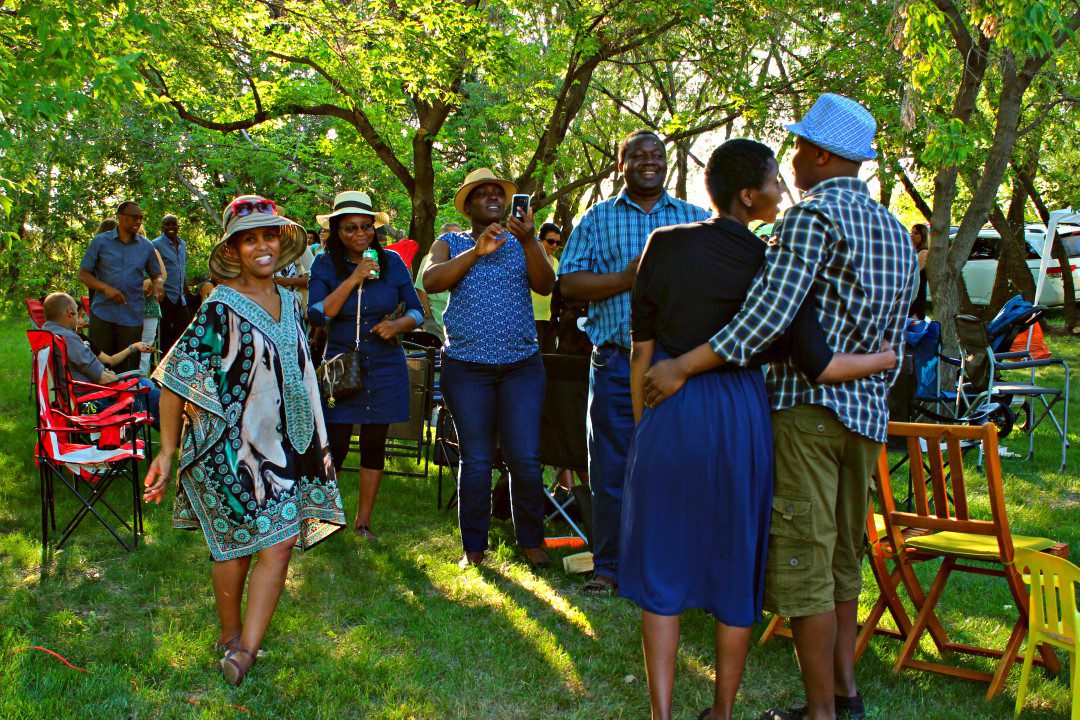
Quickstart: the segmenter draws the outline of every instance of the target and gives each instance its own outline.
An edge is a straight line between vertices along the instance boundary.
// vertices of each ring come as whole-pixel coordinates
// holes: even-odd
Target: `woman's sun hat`
[[[337,216],[348,214],[360,214],[372,217],[376,228],[389,224],[389,217],[386,213],[375,211],[369,195],[361,191],[343,191],[335,197],[333,210],[330,214],[317,215],[316,218],[320,226],[325,229],[329,229],[330,219]]]
[[[307,232],[302,226],[287,218],[277,214],[276,205],[271,201],[258,195],[242,195],[231,201],[224,211],[222,221],[224,232],[220,241],[212,248],[208,262],[210,274],[224,280],[236,278],[240,272],[240,262],[227,251],[227,240],[236,233],[260,227],[277,227],[281,229],[279,254],[275,268],[275,272],[293,263],[304,251],[307,245]]]
[[[856,101],[838,94],[823,93],[800,121],[786,126],[790,132],[818,146],[843,158],[856,162],[863,162],[875,159],[878,155],[871,145],[877,129],[876,120],[867,109]]]
[[[464,204],[470,192],[479,185],[491,183],[501,185],[508,199],[517,192],[517,186],[512,182],[499,178],[488,168],[480,168],[467,175],[461,186],[456,193],[454,199],[455,208],[462,214],[466,215]]]

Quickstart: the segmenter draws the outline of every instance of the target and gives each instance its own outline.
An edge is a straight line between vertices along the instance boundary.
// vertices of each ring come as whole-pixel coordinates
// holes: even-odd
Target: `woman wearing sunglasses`
[[[179,447],[179,480],[173,512],[173,527],[202,530],[210,547],[211,574],[220,626],[216,648],[224,677],[230,685],[239,685],[253,665],[284,585],[293,547],[308,549],[342,527],[345,522],[328,445],[314,367],[310,359],[304,321],[295,294],[274,284],[274,272],[295,260],[305,246],[304,228],[277,214],[273,202],[257,196],[241,196],[224,210],[222,240],[210,251],[209,272],[221,281],[201,305],[197,315],[152,376],[163,388],[160,404],[161,444],[146,476],[144,500],[159,502],[166,493]],[[240,611],[246,585],[246,613]],[[182,417],[187,421],[181,438]]]
[[[372,539],[371,516],[384,468],[388,424],[409,421],[409,375],[400,336],[423,322],[423,307],[413,287],[411,275],[401,257],[382,248],[374,230],[382,224],[366,192],[346,191],[336,196],[333,213],[317,218],[330,229],[324,248],[312,265],[309,287],[309,317],[313,324],[329,323],[325,359],[357,349],[361,350],[363,391],[346,399],[322,398],[335,468],[339,473],[348,453],[354,426],[359,425],[360,473],[359,501],[353,528],[359,537]],[[368,250],[374,250],[376,258],[364,257]]]

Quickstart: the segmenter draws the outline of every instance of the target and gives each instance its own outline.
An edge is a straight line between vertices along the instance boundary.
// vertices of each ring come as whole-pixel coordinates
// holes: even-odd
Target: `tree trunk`
[[[1031,302],[1034,298],[1035,284],[1027,264],[1027,249],[1025,231],[1024,212],[1027,199],[1027,193],[1022,182],[1015,180],[1013,185],[1007,218],[995,204],[990,215],[991,223],[1002,237],[994,284],[986,317],[993,317],[1009,298],[1018,293]]]
[[[879,172],[878,176],[880,189],[879,203],[887,209],[890,207],[895,185],[895,176],[886,172]]]
[[[685,201],[687,198],[687,179],[689,167],[688,153],[682,143],[676,143],[675,149],[676,169],[677,173],[675,191],[676,198]]]
[[[413,136],[413,181],[411,187],[406,188],[410,191],[412,214],[409,229],[409,237],[417,242],[419,246],[417,255],[421,258],[428,253],[435,238],[435,225],[437,217],[437,207],[434,196],[435,178],[433,158],[434,146],[433,138],[421,129]]]

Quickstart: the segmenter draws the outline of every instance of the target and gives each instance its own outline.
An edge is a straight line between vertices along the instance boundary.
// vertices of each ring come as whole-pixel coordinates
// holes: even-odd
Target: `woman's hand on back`
[[[493,223],[486,228],[476,240],[475,249],[477,255],[482,256],[490,254],[496,251],[506,240],[506,236],[507,230],[497,223]]]

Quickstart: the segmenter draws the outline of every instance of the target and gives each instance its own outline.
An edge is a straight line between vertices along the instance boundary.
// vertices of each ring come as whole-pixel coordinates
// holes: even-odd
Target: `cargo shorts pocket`
[[[810,571],[814,566],[813,548],[797,540],[773,536],[770,542],[766,567],[765,599],[767,607],[782,614],[791,614],[791,609],[801,606],[811,587],[813,575]]]
[[[840,435],[844,428],[835,415],[827,411],[822,411],[811,414],[799,414],[794,419],[795,427],[803,433],[816,436],[833,437]]]
[[[772,503],[770,534],[776,537],[803,540],[807,539],[810,534],[812,519],[810,513],[811,504],[810,500],[780,496],[774,496]]]

